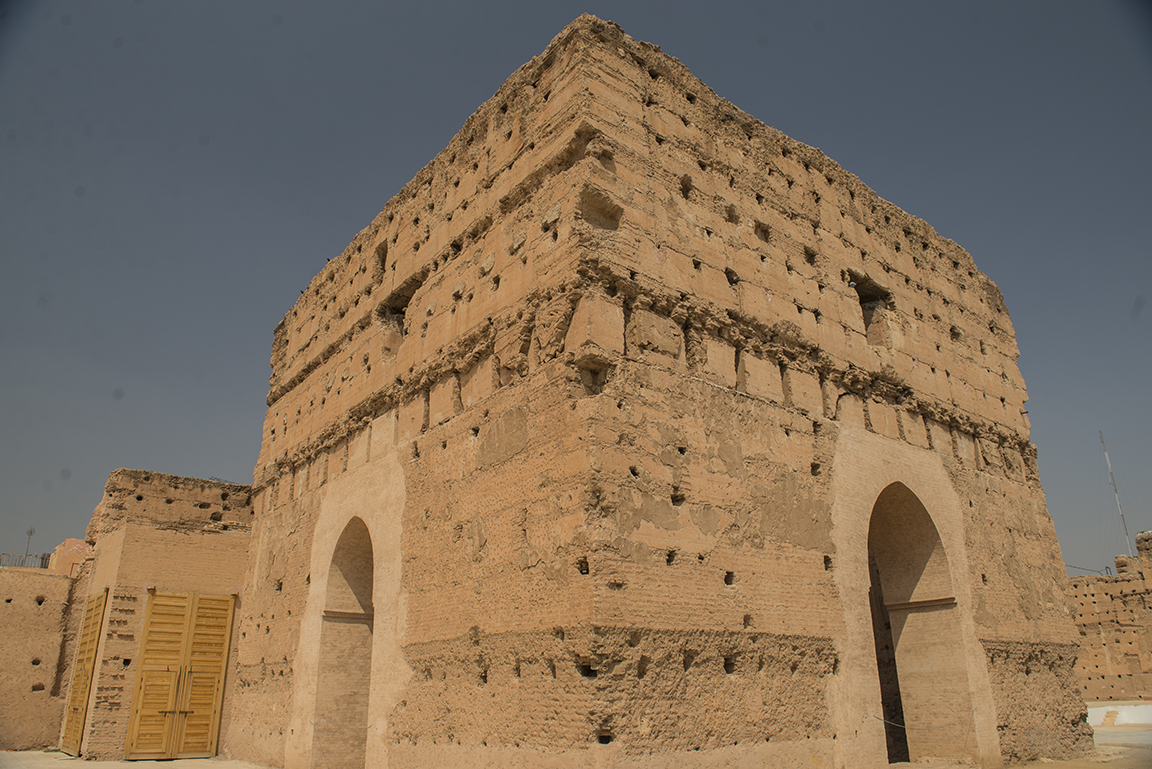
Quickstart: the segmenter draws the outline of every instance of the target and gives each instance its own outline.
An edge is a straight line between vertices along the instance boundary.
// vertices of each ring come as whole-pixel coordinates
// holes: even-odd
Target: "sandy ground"
[[[1132,726],[1097,727],[1095,731],[1096,750],[1094,755],[1081,759],[1066,761],[1041,761],[1015,766],[1049,769],[1152,769],[1152,725],[1130,725]],[[0,769],[264,769],[253,764],[220,758],[159,761],[123,761],[89,762],[54,751],[0,751]],[[893,764],[892,767],[908,767],[918,769],[970,769],[957,764]]]

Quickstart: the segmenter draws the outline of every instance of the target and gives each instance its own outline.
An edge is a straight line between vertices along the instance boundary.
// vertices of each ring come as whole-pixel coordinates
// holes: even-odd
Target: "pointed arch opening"
[[[886,486],[874,504],[869,524],[868,551],[871,578],[870,595],[877,664],[889,763],[936,758],[977,757],[971,692],[961,639],[959,618],[947,554],[932,518],[918,497],[901,482]]]
[[[313,720],[312,766],[327,769],[362,769],[365,764],[372,655],[373,605],[373,550],[369,531],[361,518],[353,518],[344,529],[333,552],[328,575],[321,631],[315,714]]]

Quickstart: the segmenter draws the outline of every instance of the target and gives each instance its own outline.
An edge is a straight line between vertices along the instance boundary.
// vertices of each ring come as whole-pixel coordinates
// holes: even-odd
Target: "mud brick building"
[[[1063,564],[1036,470],[1013,328],[999,291],[962,248],[883,199],[821,152],[784,136],[720,98],[675,59],[594,17],[581,16],[508,80],[451,141],[311,283],[275,331],[268,407],[253,485],[225,491],[252,499],[237,509],[242,570],[197,587],[132,577],[137,610],[163,614],[171,595],[231,597],[230,646],[218,713],[220,752],[255,763],[285,767],[574,766],[867,766],[934,757],[967,758],[989,768],[1006,760],[1077,754],[1092,744],[1075,675],[1077,632],[1065,602]],[[174,705],[197,665],[145,654],[157,683],[149,690],[127,664],[114,740],[87,729],[80,752],[139,749],[138,724],[151,724],[153,755],[178,755],[189,708]],[[170,627],[171,644],[189,644],[201,621],[183,604],[184,631]],[[221,546],[230,534],[215,531],[187,544]],[[93,578],[85,596],[117,583]]]
[[[1089,701],[1117,701],[1152,700],[1152,532],[1142,532],[1136,538],[1137,556],[1116,556],[1116,576],[1079,576],[1069,580],[1068,593],[1081,637],[1081,653],[1076,667],[1084,698]]]

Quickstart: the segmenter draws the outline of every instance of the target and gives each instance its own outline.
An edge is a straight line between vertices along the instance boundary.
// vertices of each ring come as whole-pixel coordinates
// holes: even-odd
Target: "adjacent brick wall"
[[[54,746],[58,738],[67,692],[69,662],[66,658],[64,646],[72,578],[45,570],[5,567],[0,569],[0,625],[2,636],[0,643],[0,734],[0,750],[23,750]]]
[[[1069,579],[1067,591],[1080,634],[1080,654],[1076,668],[1077,677],[1085,699],[1089,701],[1152,699],[1152,532],[1143,532],[1136,537],[1138,552],[1136,557],[1116,556],[1116,576],[1082,576]]]

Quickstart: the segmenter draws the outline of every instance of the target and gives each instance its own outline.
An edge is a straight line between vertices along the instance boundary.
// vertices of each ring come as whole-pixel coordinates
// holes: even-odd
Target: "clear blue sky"
[[[1152,528],[1152,67],[1152,14],[1144,2],[627,2],[121,2],[0,2],[0,551],[24,553],[26,527],[36,526],[33,551],[49,550],[65,536],[81,536],[109,471],[122,466],[248,482],[258,452],[273,329],[307,283],[456,132],[471,112],[578,14],[591,11],[677,57],[717,92],[759,119],[823,151],[882,195],[964,246],[1005,295],[1018,337],[1042,479],[1068,564],[1102,570],[1124,547],[1097,433],[1104,429],[1131,532]]]

